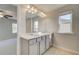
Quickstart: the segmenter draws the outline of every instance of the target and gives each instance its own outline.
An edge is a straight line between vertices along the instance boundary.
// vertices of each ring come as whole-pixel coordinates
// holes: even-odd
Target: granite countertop
[[[46,35],[50,35],[50,33],[24,33],[26,34],[21,34],[23,35],[19,36],[25,39],[28,40],[40,37]]]

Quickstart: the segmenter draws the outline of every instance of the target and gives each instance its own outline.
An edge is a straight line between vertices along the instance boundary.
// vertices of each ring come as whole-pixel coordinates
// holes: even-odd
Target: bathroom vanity
[[[20,40],[21,38],[21,54],[24,55],[40,55],[45,53],[50,46],[51,41],[50,37],[50,33],[45,33],[39,34],[31,33],[27,33],[29,34],[25,34],[21,35]]]

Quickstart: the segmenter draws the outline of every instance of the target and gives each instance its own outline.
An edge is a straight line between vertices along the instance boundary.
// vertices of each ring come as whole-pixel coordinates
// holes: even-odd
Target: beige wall
[[[40,26],[38,27],[40,27],[40,31],[50,32],[54,32],[55,34],[54,44],[57,46],[65,48],[70,50],[77,51],[79,52],[79,5],[69,5],[65,6],[54,11],[53,10],[50,16],[51,17],[45,18],[47,19],[43,19],[39,20],[42,22],[40,22]],[[58,23],[58,14],[62,12],[64,12],[65,11],[72,11],[73,15],[72,17],[74,18],[72,18],[73,22],[72,26],[73,28],[73,34],[62,34],[58,33],[58,26],[59,28]]]
[[[55,20],[51,19],[53,18],[48,17],[46,18],[41,18],[37,21],[39,21],[39,32],[56,32],[56,30],[53,30],[54,27],[57,28],[53,25],[55,24]]]

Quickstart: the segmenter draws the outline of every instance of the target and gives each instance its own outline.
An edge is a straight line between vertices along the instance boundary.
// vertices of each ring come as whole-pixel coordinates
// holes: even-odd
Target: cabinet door
[[[45,37],[44,35],[41,39],[40,44],[40,54],[43,54],[45,51]]]
[[[29,47],[29,55],[38,55],[38,43],[35,43],[31,45]]]
[[[49,46],[50,42],[50,39],[48,35],[46,37],[46,49],[48,49],[50,45]]]

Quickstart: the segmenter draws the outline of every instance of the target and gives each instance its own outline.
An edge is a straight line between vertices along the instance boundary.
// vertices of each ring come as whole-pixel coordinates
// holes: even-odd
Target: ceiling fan
[[[4,10],[0,10],[0,18],[12,19],[15,19],[15,14],[14,16],[13,12]]]

